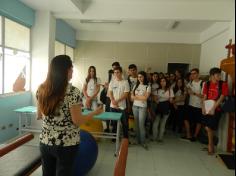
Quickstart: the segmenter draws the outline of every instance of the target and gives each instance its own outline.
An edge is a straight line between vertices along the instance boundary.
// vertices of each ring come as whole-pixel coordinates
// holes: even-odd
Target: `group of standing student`
[[[109,70],[109,83],[104,85],[104,91],[105,99],[102,100],[106,103],[106,110],[123,113],[121,119],[124,137],[128,139],[128,114],[133,113],[135,118],[137,142],[141,144],[146,149],[148,149],[145,137],[145,121],[148,115],[152,119],[153,125],[152,129],[153,135],[153,139],[162,142],[167,119],[170,113],[170,104],[172,104],[176,110],[179,119],[185,117],[184,122],[186,130],[186,134],[185,139],[195,141],[201,125],[204,125],[208,135],[208,154],[214,154],[214,149],[213,136],[214,132],[217,128],[222,111],[220,105],[224,99],[228,94],[228,88],[227,83],[220,81],[221,71],[218,67],[210,69],[210,80],[203,84],[199,77],[199,69],[191,69],[190,81],[185,88],[184,81],[178,73],[175,76],[175,82],[173,81],[171,86],[168,80],[173,80],[174,76],[161,74],[154,73],[151,77],[142,71],[137,73],[137,68],[133,63],[129,67],[129,75],[128,80],[124,79],[120,65],[118,62],[112,64],[113,70]],[[82,115],[82,98],[79,89],[71,85],[70,81],[73,73],[73,66],[70,57],[66,55],[60,55],[55,57],[51,60],[46,80],[40,85],[37,91],[37,113],[38,119],[42,119],[42,131],[40,135],[40,150],[42,158],[42,166],[43,176],[49,176],[53,175],[62,176],[66,175],[70,176],[74,175],[74,166],[77,149],[80,143],[80,125],[92,119],[94,115],[97,115],[103,112],[103,108],[97,106],[97,97],[100,90],[100,80],[96,75],[96,68],[92,66],[88,68],[88,74],[85,81],[83,89],[83,102],[85,107],[94,110],[87,115]],[[208,114],[204,107],[205,100],[213,100],[216,102]],[[189,94],[189,114],[183,115],[185,102],[187,94]],[[116,125],[112,121],[113,131],[116,131]],[[192,131],[191,122],[195,123],[195,127]],[[132,112],[127,111],[127,107],[132,107]]]
[[[123,136],[128,139],[128,121],[129,115],[133,114],[135,123],[136,143],[141,144],[146,150],[148,147],[146,137],[149,132],[152,134],[151,140],[162,143],[163,141],[167,120],[171,117],[175,129],[177,127],[180,133],[184,130],[185,134],[181,139],[189,140],[193,142],[197,140],[200,131],[203,126],[205,127],[207,131],[209,144],[208,147],[208,153],[210,154],[214,153],[213,134],[214,130],[216,130],[220,119],[221,111],[219,106],[228,92],[227,84],[220,81],[221,71],[219,68],[212,68],[210,71],[210,81],[205,82],[199,79],[199,69],[193,68],[184,80],[183,76],[178,69],[175,73],[165,74],[156,72],[149,74],[143,71],[138,72],[135,63],[128,66],[128,78],[124,76],[122,68],[118,62],[114,62],[112,65],[112,70],[109,70],[108,75],[108,83],[105,82],[103,96],[107,97],[103,101],[106,106],[106,111],[117,112],[122,113],[121,124],[122,122]],[[100,79],[96,77],[96,68],[91,66],[88,71],[88,75],[84,85],[83,92],[85,96],[84,103],[85,107],[94,109],[96,108],[97,96],[100,89]],[[213,110],[209,114],[205,114],[204,107],[204,100],[213,98],[216,102]],[[115,120],[111,122],[107,121],[107,127],[106,132],[109,132],[109,126],[112,125],[112,132],[116,132],[117,125]],[[146,122],[149,121],[151,125],[149,130],[146,129]],[[222,86],[220,93],[218,86]]]
[[[186,136],[181,138],[192,141],[196,141],[199,134],[201,128],[203,127],[206,129],[208,138],[208,145],[207,150],[209,155],[213,155],[215,151],[214,150],[214,145],[213,141],[214,131],[216,131],[222,114],[222,110],[220,106],[224,99],[228,94],[228,86],[226,82],[221,81],[221,70],[215,66],[214,68],[210,69],[209,74],[209,80],[204,82],[199,79],[199,69],[195,68],[191,70],[190,74],[190,79],[186,86],[188,95],[189,95],[189,99],[187,113],[184,117],[185,117],[184,121],[184,125],[186,130]],[[205,106],[205,100],[214,100],[214,104],[208,113],[206,113]]]

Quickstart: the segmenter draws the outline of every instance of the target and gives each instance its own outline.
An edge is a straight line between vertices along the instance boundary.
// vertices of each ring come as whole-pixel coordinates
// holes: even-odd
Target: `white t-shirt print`
[[[124,80],[118,81],[114,79],[110,82],[108,92],[112,91],[114,99],[117,100],[125,93],[128,93],[130,90],[129,84],[127,80]],[[118,103],[118,108],[123,110],[126,109],[126,99],[123,100]],[[112,103],[112,101],[110,105],[111,108],[115,108],[115,107]]]
[[[188,83],[187,88],[191,89],[194,92],[198,94],[202,93],[201,82],[202,82],[201,80],[197,82],[195,81],[191,81],[193,82]],[[198,98],[200,97],[194,95],[190,95],[189,104],[189,105],[197,108],[201,108],[201,98]]]
[[[94,95],[96,90],[97,85],[100,85],[101,83],[101,82],[100,78],[97,78],[97,82],[94,82],[96,81],[92,78],[93,79],[90,79],[88,83],[85,81],[84,85],[87,85],[87,90],[86,91],[88,96],[90,96],[90,97]]]
[[[135,91],[135,95],[143,96],[147,93],[151,93],[151,86],[149,85],[144,85],[140,84]],[[133,104],[134,106],[143,107],[147,107],[147,100],[145,101],[138,100],[134,100]],[[134,89],[136,87],[135,85]]]

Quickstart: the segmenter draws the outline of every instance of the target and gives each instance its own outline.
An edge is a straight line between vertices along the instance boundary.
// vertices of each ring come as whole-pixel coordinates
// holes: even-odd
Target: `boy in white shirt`
[[[127,80],[123,80],[122,75],[122,69],[121,67],[118,67],[114,68],[114,79],[110,82],[108,92],[111,101],[110,108],[111,112],[118,112],[122,113],[121,121],[123,130],[123,134],[124,138],[128,138],[128,119],[126,115],[125,108],[126,110],[126,99],[128,96],[130,90],[129,85]],[[113,120],[112,125],[113,127],[112,132],[115,133],[117,129],[117,122]]]
[[[189,100],[188,113],[187,119],[185,119],[185,124],[186,132],[187,132],[186,136],[182,137],[182,139],[187,139],[192,141],[192,142],[196,141],[196,139],[200,131],[201,127],[202,115],[202,109],[201,111],[202,104],[201,106],[202,100],[202,87],[203,81],[199,79],[199,69],[195,68],[193,69],[192,69],[190,73],[191,73],[192,81],[189,82],[187,86],[187,89],[188,93],[190,96]],[[191,124],[193,127],[193,129],[191,129]],[[191,131],[193,131],[193,134],[191,134]]]

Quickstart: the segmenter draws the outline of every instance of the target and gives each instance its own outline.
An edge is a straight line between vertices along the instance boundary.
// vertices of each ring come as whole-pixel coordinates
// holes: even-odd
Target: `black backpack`
[[[226,96],[220,106],[221,106],[222,111],[225,112],[235,112],[235,97],[233,96]],[[216,100],[218,100],[220,97],[222,93],[222,89],[223,81],[221,80],[219,81],[218,90],[218,96]],[[210,81],[208,81],[206,82],[207,90],[207,100],[208,98],[208,92],[210,85]]]
[[[100,94],[100,101],[104,104],[106,104],[107,96],[107,89],[105,88],[104,87]]]
[[[219,81],[218,90],[218,97],[215,99],[218,100],[219,99],[222,93],[222,89],[223,81],[221,80]],[[207,94],[207,100],[208,98],[208,93],[210,85],[210,81],[207,81],[206,84],[207,92],[206,96]]]

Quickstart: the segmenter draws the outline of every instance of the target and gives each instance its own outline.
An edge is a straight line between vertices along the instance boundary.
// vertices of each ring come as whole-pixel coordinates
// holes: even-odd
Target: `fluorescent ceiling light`
[[[119,24],[123,21],[119,20],[80,20],[81,23],[100,23],[115,24]]]

